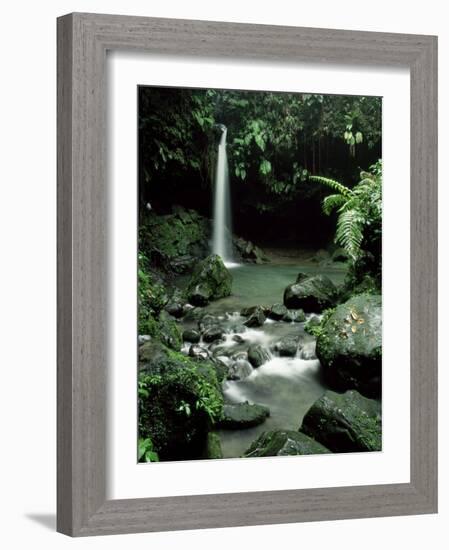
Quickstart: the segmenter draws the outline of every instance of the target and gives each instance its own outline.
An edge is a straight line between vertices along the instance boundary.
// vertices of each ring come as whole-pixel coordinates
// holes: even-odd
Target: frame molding
[[[58,127],[58,383],[58,436],[57,531],[76,536],[237,526],[432,513],[437,512],[437,38],[432,36],[368,32],[74,13],[58,18]],[[410,67],[411,74],[411,483],[397,484],[118,500],[106,500],[105,446],[106,428],[106,401],[104,391],[108,363],[106,340],[107,307],[107,278],[106,139],[106,51],[113,49],[206,57],[251,58],[264,60],[328,62]]]

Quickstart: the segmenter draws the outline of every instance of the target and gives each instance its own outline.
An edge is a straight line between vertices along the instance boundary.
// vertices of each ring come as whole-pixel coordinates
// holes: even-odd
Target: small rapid
[[[264,431],[280,429],[285,430],[298,430],[307,411],[325,390],[319,376],[320,365],[315,353],[315,338],[304,331],[305,322],[287,322],[267,318],[261,327],[246,327],[247,318],[241,314],[243,308],[262,304],[266,306],[282,301],[283,288],[301,271],[315,272],[317,266],[285,265],[242,265],[233,270],[233,291],[231,296],[212,302],[201,313],[199,317],[185,318],[183,322],[184,328],[197,330],[199,341],[194,344],[184,342],[183,353],[204,358],[211,358],[223,364],[228,375],[223,382],[223,394],[226,403],[234,404],[247,402],[267,406],[270,410],[270,415],[261,425],[243,429],[218,429],[224,459],[240,457]],[[215,341],[205,341],[206,327],[219,325],[221,332]],[[295,346],[286,357],[278,345],[285,340],[293,341]],[[254,366],[250,353],[255,346],[264,359],[259,366]],[[343,272],[329,270],[329,274],[337,283],[343,279]]]

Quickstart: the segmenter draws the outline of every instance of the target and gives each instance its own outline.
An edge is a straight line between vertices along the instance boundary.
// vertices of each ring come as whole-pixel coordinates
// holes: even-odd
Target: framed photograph
[[[58,531],[73,536],[220,527],[428,513],[437,512],[437,38],[426,36],[71,13],[58,21]]]

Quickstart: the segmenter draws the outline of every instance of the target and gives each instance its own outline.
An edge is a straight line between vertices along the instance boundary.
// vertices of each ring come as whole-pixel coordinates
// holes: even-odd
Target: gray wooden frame
[[[434,513],[437,509],[437,37],[428,36],[226,23],[75,13],[58,18],[58,450],[57,531],[74,536],[267,524],[366,517]],[[105,447],[106,427],[105,383],[107,368],[106,337],[107,313],[106,257],[107,231],[107,200],[105,132],[106,91],[105,60],[107,50],[126,50],[165,54],[221,57],[399,66],[409,67],[411,72],[411,452],[411,483],[363,486],[119,500],[106,501]]]

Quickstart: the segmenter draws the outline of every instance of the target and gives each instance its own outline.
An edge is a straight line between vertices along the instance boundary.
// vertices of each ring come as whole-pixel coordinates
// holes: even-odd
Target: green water
[[[304,323],[289,323],[267,320],[262,327],[249,329],[241,333],[244,343],[235,343],[229,334],[223,346],[232,353],[247,349],[250,344],[261,344],[268,350],[272,349],[275,342],[286,336],[299,336],[300,345],[303,349],[313,353],[306,359],[298,352],[295,358],[278,357],[274,352],[272,359],[260,367],[253,370],[249,377],[236,381],[225,381],[223,385],[225,400],[231,403],[248,402],[261,404],[269,407],[271,415],[262,425],[242,430],[219,430],[219,434],[224,458],[235,458],[241,456],[258,436],[265,431],[276,429],[298,430],[307,411],[325,390],[318,377],[320,365],[314,354],[315,339],[304,331]],[[336,284],[342,284],[346,270],[340,265],[323,268],[314,263],[304,264],[267,264],[263,265],[245,264],[230,269],[233,276],[232,295],[211,303],[206,309],[210,313],[223,315],[228,314],[229,319],[223,326],[240,325],[246,320],[237,313],[244,307],[256,305],[269,306],[276,303],[282,303],[284,288],[296,280],[298,272],[327,275]]]
[[[284,290],[287,286],[295,281],[298,273],[302,272],[313,275],[318,274],[326,275],[336,284],[342,284],[345,273],[345,267],[341,264],[323,267],[310,263],[305,263],[290,265],[269,263],[261,265],[251,264],[242,264],[229,270],[233,276],[232,295],[211,303],[206,309],[211,312],[238,311],[244,307],[255,305],[264,305],[269,306],[276,303],[282,303]]]

